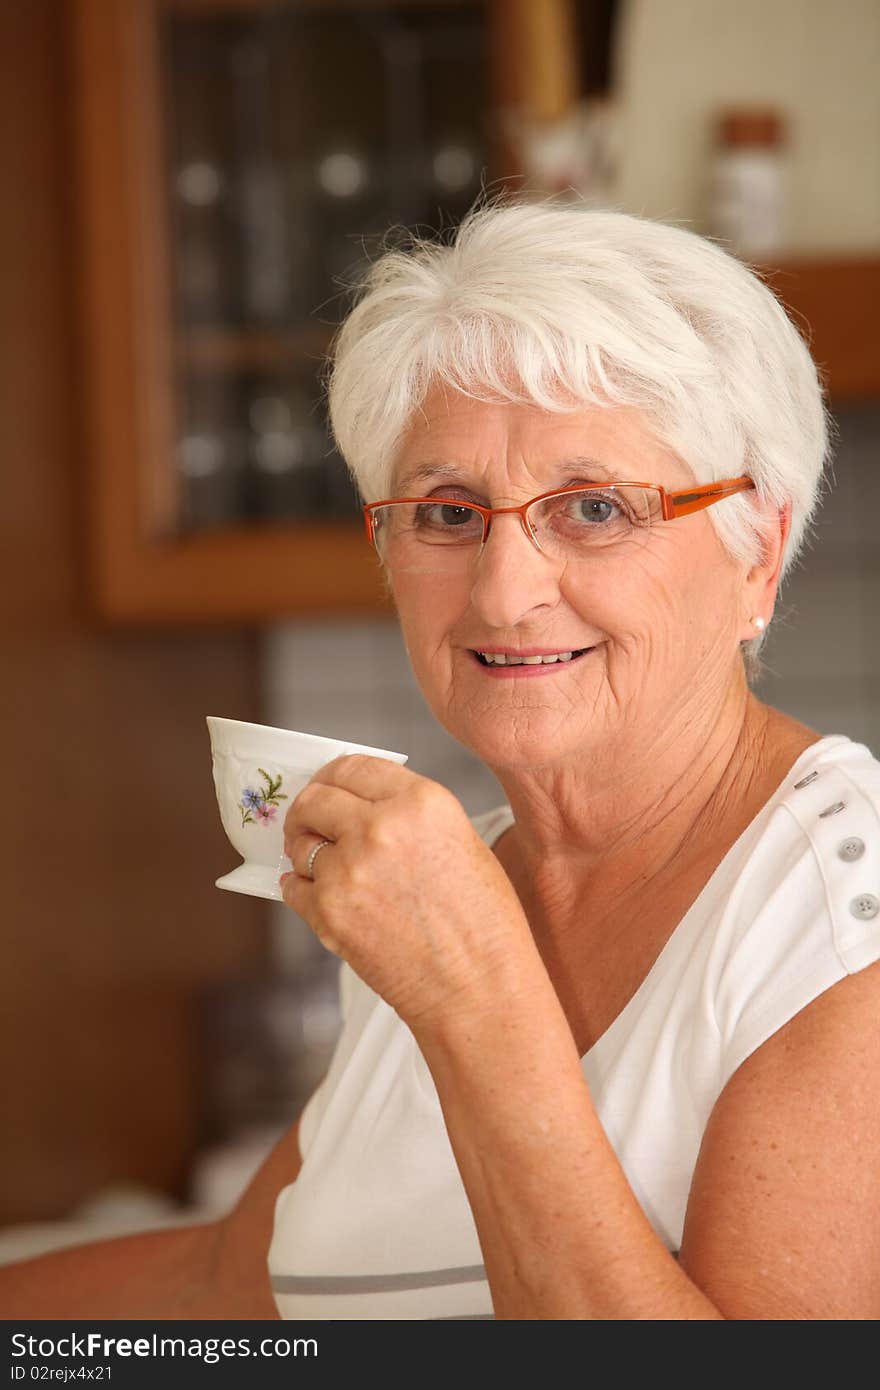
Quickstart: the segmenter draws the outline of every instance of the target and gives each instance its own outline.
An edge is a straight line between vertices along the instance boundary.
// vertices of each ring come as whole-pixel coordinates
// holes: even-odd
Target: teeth
[[[569,651],[546,656],[517,657],[504,654],[497,654],[486,652],[479,653],[487,663],[496,665],[543,664],[553,664],[557,662],[564,662],[571,661],[573,657],[573,652]]]

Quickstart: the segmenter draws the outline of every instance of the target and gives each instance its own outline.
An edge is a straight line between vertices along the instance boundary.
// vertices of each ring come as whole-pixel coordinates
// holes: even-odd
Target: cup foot
[[[277,901],[283,901],[280,885],[278,881],[279,872],[267,866],[245,863],[215,881],[215,886],[221,889]]]

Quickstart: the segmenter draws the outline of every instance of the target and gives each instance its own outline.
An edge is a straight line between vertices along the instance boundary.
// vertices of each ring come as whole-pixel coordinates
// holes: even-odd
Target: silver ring
[[[313,868],[316,857],[323,848],[330,844],[334,843],[332,840],[322,839],[313,847],[308,856],[304,876],[309,879],[314,880]]]

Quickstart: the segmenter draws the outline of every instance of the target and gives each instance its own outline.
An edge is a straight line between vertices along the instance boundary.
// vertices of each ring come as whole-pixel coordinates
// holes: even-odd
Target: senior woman
[[[321,771],[288,811],[285,899],[343,959],[344,1027],[335,1060],[299,1127],[303,1169],[278,1202],[269,1269],[282,1316],[563,1319],[877,1317],[880,1313],[880,973],[880,766],[862,745],[820,734],[757,700],[747,682],[783,576],[800,548],[815,500],[828,439],[820,389],[807,349],[767,287],[723,250],[681,229],[575,206],[493,206],[470,217],[451,246],[418,245],[382,258],[339,337],[329,395],[334,433],[366,500],[366,522],[391,590],[414,673],[434,716],[497,775],[508,804],[472,821],[444,787],[380,759],[345,757]]]
[[[210,1230],[117,1241],[115,1266],[93,1257],[92,1290],[133,1281],[127,1307],[167,1315],[267,1316],[266,1245],[274,1304],[282,1318],[842,1319],[880,1316],[880,901],[880,763],[845,735],[824,736],[760,702],[749,686],[780,582],[804,543],[828,445],[822,393],[807,349],[771,292],[740,262],[687,230],[576,206],[501,203],[475,210],[450,244],[418,243],[380,258],[338,338],[329,393],[334,434],[366,501],[366,525],[394,601],[415,676],[436,718],[496,774],[507,803],[472,820],[446,787],[386,760],[345,756],[317,774],[288,811],[285,900],[341,959],[342,1033],[327,1077],[235,1212]]]

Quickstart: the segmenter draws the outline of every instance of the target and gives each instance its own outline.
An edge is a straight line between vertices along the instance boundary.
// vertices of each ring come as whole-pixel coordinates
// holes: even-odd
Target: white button
[[[880,901],[874,894],[866,893],[860,895],[852,900],[849,905],[851,914],[859,920],[873,920],[880,912]]]
[[[865,851],[865,844],[859,837],[851,837],[840,842],[837,852],[839,857],[846,862],[852,862],[861,858]]]

